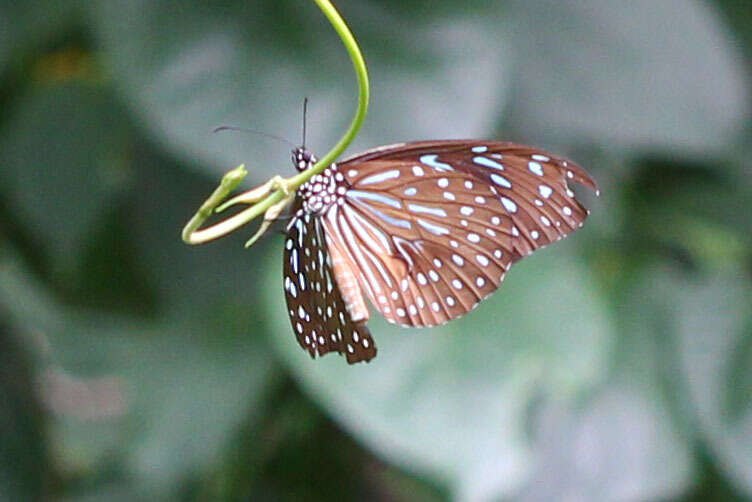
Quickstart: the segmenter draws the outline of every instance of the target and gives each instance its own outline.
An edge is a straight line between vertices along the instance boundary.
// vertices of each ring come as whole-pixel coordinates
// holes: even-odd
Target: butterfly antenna
[[[308,97],[304,97],[303,108],[303,116],[302,137],[302,145],[303,149],[305,149],[306,137],[306,121],[307,109]]]
[[[284,138],[275,135],[260,131],[239,127],[226,125],[222,125],[217,127],[212,130],[213,133],[216,133],[227,130],[244,132],[258,135],[277,140],[285,143],[293,147],[296,147],[296,145],[290,141]]]

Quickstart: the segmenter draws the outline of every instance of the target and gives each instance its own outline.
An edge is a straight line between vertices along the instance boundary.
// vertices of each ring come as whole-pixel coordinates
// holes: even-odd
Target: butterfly
[[[500,286],[511,264],[580,228],[589,213],[578,201],[567,183],[575,182],[598,191],[597,183],[583,168],[568,160],[528,146],[505,142],[466,140],[404,142],[375,148],[333,164],[299,187],[293,204],[284,245],[284,287],[289,317],[298,342],[314,358],[334,351],[345,356],[349,364],[374,359],[378,350],[366,324],[370,316],[365,297],[390,322],[405,326],[424,327],[441,325],[470,311]],[[293,150],[292,161],[299,172],[312,168],[317,158],[303,146]]]

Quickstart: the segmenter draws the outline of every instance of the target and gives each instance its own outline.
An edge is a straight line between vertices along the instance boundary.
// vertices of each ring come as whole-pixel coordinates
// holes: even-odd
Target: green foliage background
[[[371,114],[350,151],[390,142],[434,138],[498,138],[534,144],[570,156],[591,171],[603,188],[600,199],[582,195],[593,214],[583,231],[517,264],[500,291],[469,316],[432,331],[396,329],[377,317],[370,323],[381,351],[372,364],[350,367],[333,355],[313,362],[297,347],[284,314],[279,233],[246,251],[241,248],[248,231],[197,249],[181,244],[179,230],[225,171],[243,162],[249,167],[249,186],[291,171],[288,148],[257,136],[209,134],[214,125],[230,123],[297,139],[302,98],[309,95],[309,144],[321,155],[340,137],[354,110],[354,80],[346,52],[312,1],[0,0],[0,500],[403,500],[752,500],[752,127],[749,61],[752,54],[752,11],[744,0],[545,1],[353,0],[338,6],[362,45],[372,79]]]

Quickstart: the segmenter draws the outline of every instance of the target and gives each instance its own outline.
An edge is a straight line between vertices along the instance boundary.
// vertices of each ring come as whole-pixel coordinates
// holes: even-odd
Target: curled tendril
[[[242,165],[225,174],[219,185],[183,228],[182,235],[184,242],[193,245],[202,244],[226,235],[263,214],[264,219],[259,229],[253,237],[246,242],[246,247],[252,245],[291,202],[298,187],[323,170],[338,158],[351,142],[361,127],[367,113],[369,98],[369,83],[365,62],[357,42],[341,16],[329,0],[314,0],[337,32],[350,56],[356,73],[359,90],[358,104],[355,115],[348,129],[336,145],[311,168],[289,178],[283,178],[278,175],[261,185],[238,195],[227,201],[225,200],[240,184],[247,174],[246,168]],[[204,229],[200,228],[207,218],[237,204],[244,204],[250,206],[236,214]]]

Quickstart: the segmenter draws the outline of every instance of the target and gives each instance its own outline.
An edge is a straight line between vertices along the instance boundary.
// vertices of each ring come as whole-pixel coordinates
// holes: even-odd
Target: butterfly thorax
[[[297,193],[303,199],[303,209],[307,214],[321,215],[330,207],[339,201],[345,193],[344,176],[338,172],[336,164],[332,164],[321,173],[315,175],[308,181],[300,186]],[[318,159],[303,147],[299,147],[293,151],[293,162],[296,168],[301,172],[313,167]]]

